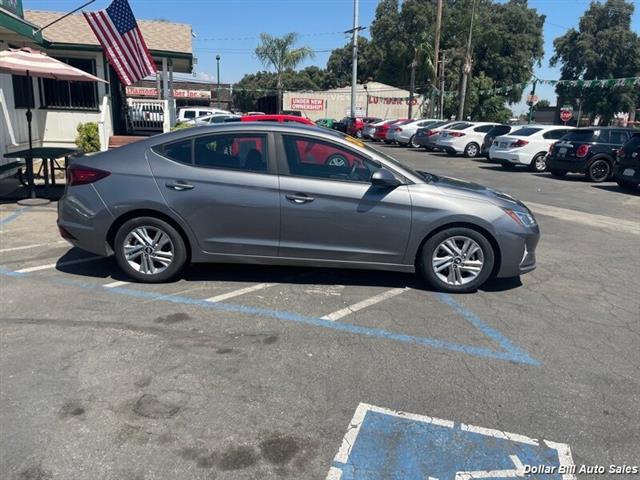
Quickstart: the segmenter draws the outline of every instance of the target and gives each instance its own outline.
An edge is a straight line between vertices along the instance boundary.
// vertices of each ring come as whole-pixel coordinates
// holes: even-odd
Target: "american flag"
[[[157,70],[155,63],[147,47],[129,4],[127,0],[115,0],[104,10],[93,12],[82,12],[103,48],[110,63],[114,68],[123,84],[128,86],[156,72]]]

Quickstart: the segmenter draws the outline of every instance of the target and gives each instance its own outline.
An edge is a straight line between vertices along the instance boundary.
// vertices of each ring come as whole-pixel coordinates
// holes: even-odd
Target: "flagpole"
[[[46,25],[33,32],[34,34],[35,35],[41,32],[45,29],[57,23],[67,17],[82,9],[87,6],[95,2],[97,0],[89,0],[88,2],[68,13],[60,17]]]

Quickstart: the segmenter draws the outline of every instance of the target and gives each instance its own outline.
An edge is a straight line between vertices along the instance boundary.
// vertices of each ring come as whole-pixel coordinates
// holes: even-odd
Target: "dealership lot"
[[[378,272],[216,265],[194,266],[177,282],[159,285],[133,284],[120,275],[113,259],[97,259],[60,241],[55,225],[55,204],[28,210],[9,203],[1,206],[0,269],[3,305],[0,321],[1,422],[2,426],[0,469],[13,479],[176,479],[326,478],[401,478],[381,474],[376,460],[409,478],[422,478],[423,452],[393,445],[394,430],[383,422],[409,411],[412,424],[401,431],[418,432],[397,444],[418,444],[450,437],[435,427],[454,429],[474,424],[475,432],[493,440],[479,468],[504,470],[547,453],[521,450],[515,461],[513,444],[544,438],[569,447],[573,464],[638,465],[640,444],[637,420],[640,416],[640,326],[638,242],[640,238],[640,195],[621,192],[614,183],[590,185],[577,176],[560,179],[523,170],[507,171],[487,162],[390,146],[378,147],[414,168],[475,181],[519,197],[532,208],[542,228],[537,270],[518,281],[495,281],[476,294],[452,296],[429,291],[412,275]],[[460,452],[448,447],[437,455],[442,465],[431,464],[434,478],[449,478],[446,465],[458,465]],[[363,410],[388,415],[375,424],[357,417]],[[485,448],[489,439],[470,437],[468,442]],[[359,477],[358,467],[378,472]],[[382,443],[375,460],[366,456]],[[559,447],[557,456],[567,458],[567,451]]]

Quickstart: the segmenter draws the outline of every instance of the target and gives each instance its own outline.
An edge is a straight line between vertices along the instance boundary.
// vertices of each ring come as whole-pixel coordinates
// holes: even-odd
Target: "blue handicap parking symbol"
[[[575,479],[573,463],[569,446],[549,441],[533,439],[525,436],[428,417],[397,412],[364,404],[360,404],[331,468],[326,480],[451,480],[533,478],[548,480],[564,480]]]

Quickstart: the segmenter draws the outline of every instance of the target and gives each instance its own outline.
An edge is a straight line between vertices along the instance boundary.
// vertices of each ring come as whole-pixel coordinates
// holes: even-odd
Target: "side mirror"
[[[381,187],[385,187],[389,188],[392,187],[396,187],[402,183],[395,177],[395,175],[388,170],[383,168],[380,168],[373,173],[371,179],[372,185]]]

